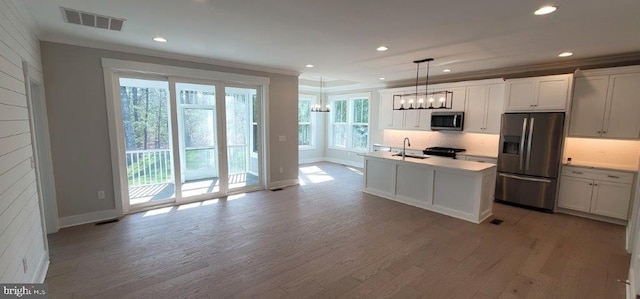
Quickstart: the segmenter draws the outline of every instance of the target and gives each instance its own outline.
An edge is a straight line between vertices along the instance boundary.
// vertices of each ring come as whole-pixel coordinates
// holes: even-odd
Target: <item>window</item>
[[[330,147],[338,149],[342,149],[360,151],[365,151],[368,149],[369,117],[369,94],[354,94],[337,96],[330,99],[332,109],[331,113],[330,134]]]
[[[299,139],[298,144],[300,149],[308,149],[313,148],[314,144],[314,133],[312,127],[313,120],[313,115],[310,110],[312,106],[315,101],[315,97],[307,95],[299,95],[298,114],[298,119]]]

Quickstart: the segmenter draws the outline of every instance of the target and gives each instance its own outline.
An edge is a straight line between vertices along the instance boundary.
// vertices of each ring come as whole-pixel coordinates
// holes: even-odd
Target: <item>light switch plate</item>
[[[279,137],[279,141],[281,142],[285,142],[286,140],[286,136],[284,135],[280,135]]]

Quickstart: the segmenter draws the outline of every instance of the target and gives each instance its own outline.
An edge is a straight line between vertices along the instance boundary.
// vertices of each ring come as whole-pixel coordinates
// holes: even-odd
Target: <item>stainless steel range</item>
[[[457,152],[458,153],[466,151],[466,149],[457,148],[443,147],[430,147],[423,150],[423,154],[428,155],[445,157],[449,157],[455,159],[456,159]]]

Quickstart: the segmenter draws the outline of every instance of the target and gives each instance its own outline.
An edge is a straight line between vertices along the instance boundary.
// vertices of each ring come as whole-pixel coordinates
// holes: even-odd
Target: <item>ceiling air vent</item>
[[[121,19],[107,16],[99,15],[93,13],[81,11],[76,10],[62,7],[62,11],[64,20],[68,23],[87,26],[96,28],[107,29],[117,31],[121,31],[124,23],[125,19]]]

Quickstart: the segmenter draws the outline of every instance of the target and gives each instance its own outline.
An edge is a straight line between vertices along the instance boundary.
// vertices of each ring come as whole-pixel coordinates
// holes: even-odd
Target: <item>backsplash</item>
[[[422,150],[427,147],[441,146],[446,147],[465,148],[468,153],[490,156],[497,156],[499,145],[499,135],[483,134],[456,132],[442,132],[420,131],[388,130],[384,130],[384,145],[395,147],[401,147],[405,137],[409,138],[411,142],[411,149]]]
[[[567,138],[565,141],[565,148],[563,157],[563,161],[566,161],[568,157],[572,157],[572,162],[577,164],[582,163],[593,165],[598,165],[606,167],[612,167],[621,166],[627,168],[633,168],[640,169],[640,141],[625,140],[590,139],[586,138]]]

